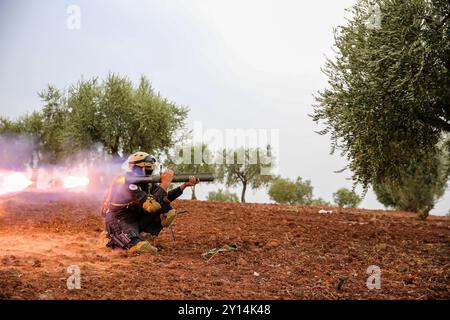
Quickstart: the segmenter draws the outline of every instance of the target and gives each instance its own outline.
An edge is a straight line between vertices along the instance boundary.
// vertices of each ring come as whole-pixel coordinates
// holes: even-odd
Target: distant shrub
[[[218,189],[217,191],[212,191],[208,193],[207,200],[211,201],[215,201],[234,202],[238,202],[238,197],[236,193],[233,193],[227,190],[223,191],[222,189]]]
[[[303,181],[301,177],[298,177],[295,182],[288,179],[280,178],[280,177],[273,180],[269,188],[268,193],[270,198],[278,203],[287,204],[303,204],[307,205],[311,204],[313,196],[313,188],[311,184],[310,180]]]
[[[354,191],[349,190],[345,188],[341,188],[336,192],[333,195],[334,202],[341,208],[343,207],[354,208],[358,206],[362,200],[362,198],[357,195]]]
[[[325,206],[329,207],[333,205],[332,204],[328,202],[321,198],[316,198],[318,199],[313,199],[310,204],[314,206]]]
[[[425,219],[433,208],[438,199],[442,197],[447,188],[447,183],[450,173],[450,156],[445,154],[445,150],[442,146],[442,154],[438,155],[426,155],[419,161],[413,163],[403,171],[399,181],[395,181],[385,180],[373,185],[374,190],[378,200],[385,206],[398,210],[414,212],[418,213],[420,218]],[[448,143],[450,144],[450,138],[447,138]]]

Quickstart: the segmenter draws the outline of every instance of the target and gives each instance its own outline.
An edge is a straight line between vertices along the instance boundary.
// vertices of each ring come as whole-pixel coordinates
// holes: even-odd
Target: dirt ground
[[[406,213],[345,209],[339,212],[334,208],[332,214],[318,214],[320,208],[266,204],[248,204],[193,201],[174,201],[179,211],[188,210],[174,221],[175,243],[166,229],[153,243],[161,249],[157,254],[130,256],[120,250],[111,250],[103,246],[102,222],[98,214],[99,202],[80,195],[51,199],[34,194],[23,194],[0,202],[0,298],[5,299],[450,299],[450,218],[431,217],[426,221],[418,221],[413,214]],[[366,283],[368,277],[367,268],[371,265],[378,265],[381,271],[381,288],[369,290]],[[73,264],[80,268],[81,289],[69,290],[67,286],[68,273],[67,268]],[[202,256],[213,248],[226,248],[224,252]]]

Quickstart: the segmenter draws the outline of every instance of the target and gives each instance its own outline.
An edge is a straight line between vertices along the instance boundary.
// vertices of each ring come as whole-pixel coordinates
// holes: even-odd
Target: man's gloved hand
[[[189,176],[189,181],[184,183],[179,187],[183,190],[185,189],[185,188],[189,186],[193,186],[199,183],[200,181],[197,177],[193,176]]]
[[[165,227],[169,227],[173,221],[176,215],[176,213],[175,209],[172,209],[168,212],[160,215],[161,223],[162,226]]]
[[[167,192],[169,186],[172,181],[174,174],[173,170],[167,169],[161,174],[161,185],[160,183],[161,188],[165,190]]]
[[[150,213],[153,213],[157,211],[161,208],[161,205],[151,196],[149,196],[142,206],[144,209],[145,210]]]

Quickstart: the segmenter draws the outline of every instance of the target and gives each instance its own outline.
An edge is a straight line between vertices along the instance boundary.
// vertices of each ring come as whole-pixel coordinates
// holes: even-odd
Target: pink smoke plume
[[[100,154],[96,154],[92,152],[80,152],[73,156],[71,161],[63,164],[49,165],[40,164],[38,158],[43,156],[38,154],[36,146],[36,140],[31,137],[20,135],[22,136],[0,136],[0,197],[19,193],[25,191],[36,191],[50,193],[82,192],[97,193],[102,193],[113,176],[117,174],[120,170],[120,164],[116,163]]]

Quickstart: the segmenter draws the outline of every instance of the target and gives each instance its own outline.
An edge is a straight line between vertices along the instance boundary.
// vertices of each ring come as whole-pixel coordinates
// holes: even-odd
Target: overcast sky
[[[154,88],[173,101],[190,108],[188,125],[192,127],[194,121],[202,121],[204,128],[280,129],[280,175],[293,178],[300,176],[313,182],[315,196],[331,201],[333,192],[342,186],[351,187],[350,173],[334,173],[346,166],[346,161],[338,155],[330,156],[330,137],[317,135],[314,131],[321,129],[307,116],[312,112],[313,94],[326,87],[326,78],[320,71],[326,56],[332,56],[333,28],[345,22],[346,11],[356,0],[317,0],[313,1],[285,0],[227,0],[91,1],[38,1],[0,0],[0,114],[14,117],[43,107],[36,94],[49,83],[64,88],[80,79],[95,76],[105,77],[110,71],[126,75],[135,82],[142,73],[150,78]],[[68,29],[67,24],[69,5],[77,5],[81,11],[80,29]],[[450,209],[450,192],[447,192],[432,212],[436,214],[444,214]],[[265,190],[247,193],[247,201],[269,202]],[[383,208],[369,191],[361,206],[367,208]],[[204,197],[209,187],[200,187],[200,197]]]

